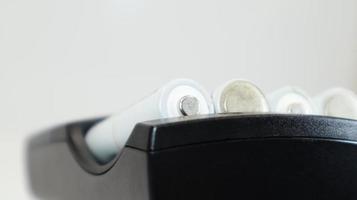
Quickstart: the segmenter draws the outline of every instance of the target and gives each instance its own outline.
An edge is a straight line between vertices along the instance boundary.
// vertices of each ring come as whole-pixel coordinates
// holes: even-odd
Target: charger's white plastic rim
[[[214,107],[216,113],[244,112],[269,112],[270,110],[269,105],[265,96],[263,92],[253,83],[249,81],[240,79],[233,79],[221,85],[214,91],[212,95]]]
[[[192,80],[188,79],[175,79],[166,84],[160,89],[161,95],[160,94],[159,108],[160,112],[164,118],[176,117],[183,116],[182,112],[180,112],[178,104],[184,97],[190,97],[196,99],[198,102],[198,108],[197,115],[201,115],[210,114],[214,113],[214,109],[213,106],[212,101],[206,90],[198,83]]]
[[[298,87],[294,86],[287,86],[277,90],[269,95],[268,94],[268,99],[270,106],[272,112],[280,113],[303,114],[313,114],[315,113],[315,109],[312,100],[308,94],[302,89]]]
[[[316,107],[319,114],[324,115],[344,118],[353,119],[357,119],[357,94],[352,91],[345,88],[340,87],[337,87],[330,89],[323,92],[319,95],[314,98],[314,102]]]

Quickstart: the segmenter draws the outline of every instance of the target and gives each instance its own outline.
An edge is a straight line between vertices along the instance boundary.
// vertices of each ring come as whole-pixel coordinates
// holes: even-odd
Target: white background
[[[254,81],[267,93],[286,85],[297,85],[303,87],[312,95],[332,86],[342,86],[357,90],[357,0],[140,0],[0,0],[0,142],[1,170],[0,187],[1,199],[30,199],[26,189],[23,156],[25,138],[44,128],[63,122],[111,113],[120,110],[138,100],[172,78],[183,77],[195,79],[211,90],[216,86],[231,78],[242,78]]]

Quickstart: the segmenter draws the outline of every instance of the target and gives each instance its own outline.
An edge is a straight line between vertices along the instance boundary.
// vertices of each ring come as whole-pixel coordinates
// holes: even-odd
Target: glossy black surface
[[[132,134],[127,143],[128,146],[147,151],[153,151],[180,146],[219,141],[252,138],[275,138],[308,137],[357,141],[357,126],[356,121],[352,120],[319,116],[295,115],[259,114],[254,115],[240,114],[222,114],[218,115],[205,116],[186,118],[176,118],[152,121],[138,124]]]
[[[141,123],[136,126],[123,152],[112,161],[104,165],[97,163],[90,154],[84,141],[86,130],[103,119],[89,120],[61,126],[43,133],[31,139],[28,146],[28,168],[31,186],[36,195],[45,199],[84,199],[88,200],[103,199],[146,200],[185,200],[275,199],[357,199],[357,128],[357,122],[352,120],[313,116],[275,115],[247,115],[231,114],[160,120]]]

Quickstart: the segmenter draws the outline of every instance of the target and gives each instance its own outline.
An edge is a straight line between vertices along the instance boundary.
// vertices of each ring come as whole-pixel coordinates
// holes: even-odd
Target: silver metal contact
[[[179,111],[181,112],[183,116],[188,116],[195,115],[199,114],[199,101],[196,97],[190,96],[185,96],[181,98],[178,104]]]
[[[265,97],[261,91],[253,84],[249,82],[245,81],[234,81],[227,85],[223,90],[221,94],[220,101],[220,110],[224,112],[265,112],[269,110],[267,102]]]
[[[300,114],[305,112],[305,110],[304,105],[303,105],[299,103],[293,103],[287,106],[287,113],[296,114]]]

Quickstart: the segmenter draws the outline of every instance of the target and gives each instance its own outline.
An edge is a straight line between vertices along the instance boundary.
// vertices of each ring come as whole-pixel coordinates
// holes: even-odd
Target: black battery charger
[[[134,129],[123,151],[109,163],[101,164],[94,159],[84,141],[84,137],[88,129],[103,119],[89,120],[63,125],[35,136],[28,143],[27,158],[30,183],[33,192],[42,199],[89,200],[200,200],[265,199],[285,200],[290,199],[357,199],[357,121],[351,120],[319,116],[266,114],[223,114],[215,115],[166,119],[139,123]]]

